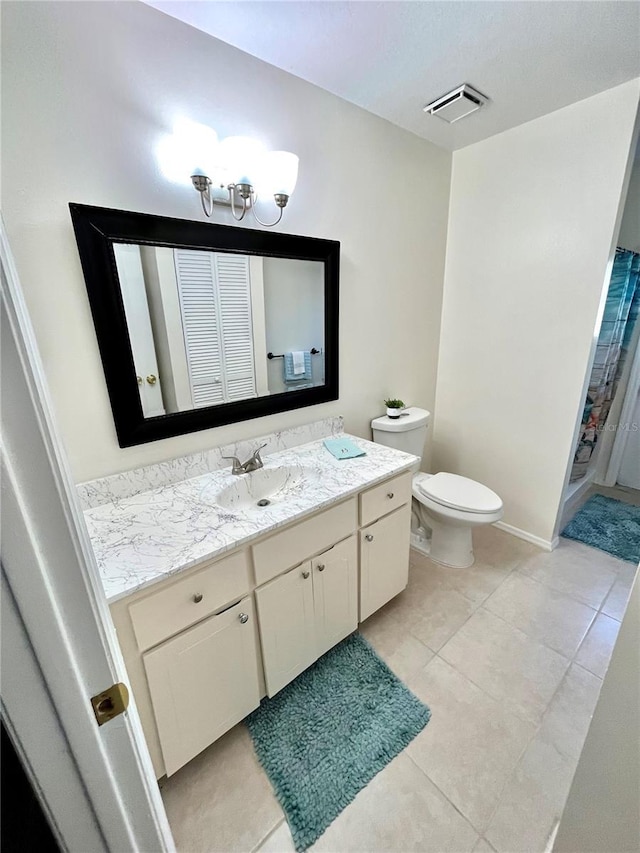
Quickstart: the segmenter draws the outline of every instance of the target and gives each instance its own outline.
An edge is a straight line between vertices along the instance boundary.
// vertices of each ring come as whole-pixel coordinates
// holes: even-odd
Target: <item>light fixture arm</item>
[[[211,194],[211,180],[208,176],[200,174],[193,174],[191,178],[194,188],[199,192],[203,211],[207,217],[211,217],[213,210],[213,200]]]
[[[255,208],[258,197],[250,183],[229,183],[227,188],[232,215],[235,221],[242,221],[250,209],[257,223],[265,227],[273,227],[281,221],[284,209],[288,205],[289,195],[282,193],[275,193],[273,197],[276,205],[279,209],[279,216],[272,223],[264,222],[257,214]],[[211,217],[216,200],[211,193],[212,180],[208,176],[199,172],[191,175],[191,180],[194,187],[199,193],[204,216]],[[238,214],[236,204],[236,194],[242,199],[242,211]]]
[[[239,217],[236,215],[235,200],[236,191],[240,185],[233,184],[229,184],[227,188],[229,193],[232,216],[237,221],[242,221],[246,215],[248,207],[247,204],[247,199],[249,196],[245,193],[240,191],[239,193],[242,199],[242,211]]]
[[[254,217],[258,223],[265,227],[273,227],[281,221],[283,214],[284,208],[286,205],[286,200],[283,205],[278,202],[278,196],[273,196],[280,210],[277,218],[274,222],[270,223],[263,222],[258,216],[255,209],[255,204],[257,201],[257,194],[252,194],[252,204],[251,209]],[[287,201],[289,196],[284,196]]]

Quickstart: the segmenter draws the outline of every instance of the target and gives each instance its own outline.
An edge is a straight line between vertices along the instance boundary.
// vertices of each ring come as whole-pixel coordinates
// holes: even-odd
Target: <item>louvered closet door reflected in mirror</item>
[[[245,256],[187,250],[174,250],[175,269],[180,302],[184,344],[188,371],[190,396],[193,407],[207,406],[257,396],[254,356],[249,258]]]

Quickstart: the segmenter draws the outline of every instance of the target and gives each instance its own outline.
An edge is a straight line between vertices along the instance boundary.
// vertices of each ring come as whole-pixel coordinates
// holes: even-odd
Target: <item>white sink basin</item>
[[[243,510],[250,508],[261,508],[280,503],[297,495],[309,484],[319,480],[319,473],[316,469],[295,465],[286,465],[275,468],[264,468],[235,478],[233,482],[216,494],[215,500],[218,505],[226,509]]]

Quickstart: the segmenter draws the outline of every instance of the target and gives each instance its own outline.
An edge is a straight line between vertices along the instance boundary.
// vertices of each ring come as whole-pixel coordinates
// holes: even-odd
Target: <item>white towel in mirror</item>
[[[304,351],[292,351],[293,369],[293,373],[296,375],[305,373],[305,355]]]

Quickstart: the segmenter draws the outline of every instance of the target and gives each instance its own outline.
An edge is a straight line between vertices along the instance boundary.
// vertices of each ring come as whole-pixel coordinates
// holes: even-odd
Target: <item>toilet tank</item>
[[[430,416],[429,411],[414,407],[408,407],[399,418],[390,418],[385,415],[372,420],[371,425],[374,441],[414,455],[422,458]]]

